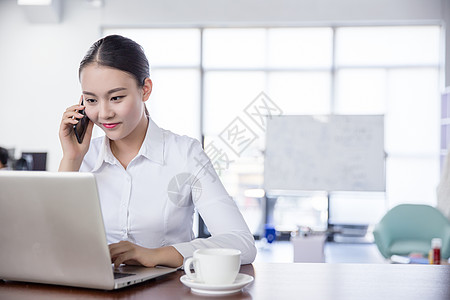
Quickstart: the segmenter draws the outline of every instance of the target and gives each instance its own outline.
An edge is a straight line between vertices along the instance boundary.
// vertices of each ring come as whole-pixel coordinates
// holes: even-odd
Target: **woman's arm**
[[[58,171],[61,172],[76,172],[79,170],[82,163],[82,159],[80,160],[78,159],[74,160],[66,158],[65,159],[64,155],[60,163]]]
[[[230,196],[225,196],[220,199],[215,199],[210,201],[204,206],[197,204],[197,208],[206,225],[212,237],[207,238],[199,238],[192,241],[173,245],[183,257],[191,257],[196,249],[207,248],[231,248],[241,250],[241,264],[248,264],[253,262],[256,256],[257,250],[256,250],[254,238],[236,204]]]
[[[241,264],[253,263],[257,251],[255,245],[254,238],[247,225],[233,198],[229,196],[214,168],[211,162],[199,143],[193,143],[189,151],[191,164],[190,173],[195,175],[195,180],[192,185],[192,189],[201,189],[194,194],[193,201],[197,210],[204,221],[208,229],[211,234],[211,238],[201,239],[196,239],[192,241],[172,245],[185,257],[192,256],[194,251],[201,248],[233,248],[241,251]]]

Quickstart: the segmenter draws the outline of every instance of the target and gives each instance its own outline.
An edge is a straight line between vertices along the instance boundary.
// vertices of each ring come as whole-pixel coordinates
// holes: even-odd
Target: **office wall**
[[[4,147],[16,147],[16,152],[27,151],[49,151],[47,166],[49,170],[57,170],[61,154],[58,136],[58,131],[62,113],[68,106],[77,101],[80,94],[77,73],[77,67],[85,51],[100,34],[100,10],[93,9],[88,6],[80,5],[81,1],[64,1],[62,22],[55,24],[31,24],[26,18],[23,10],[17,6],[17,0],[1,0],[0,6],[0,145]]]
[[[394,23],[450,21],[450,0],[370,0],[314,0],[244,0],[161,0],[157,1],[137,0],[105,0],[102,8],[91,7],[86,1],[63,0],[62,21],[56,24],[32,24],[27,20],[23,11],[17,4],[17,0],[0,0],[0,145],[6,147],[16,147],[18,151],[48,151],[48,170],[56,170],[62,154],[57,135],[61,116],[66,107],[76,102],[80,91],[77,74],[78,64],[87,49],[100,35],[102,26],[118,27],[123,26],[188,26],[195,25],[218,26],[263,25],[305,25],[378,23],[385,20]],[[450,29],[447,34],[446,71],[450,75]],[[446,77],[446,85],[450,86],[450,76]]]
[[[442,19],[446,27],[446,30],[444,34],[445,36],[445,47],[443,55],[444,62],[445,64],[444,76],[444,81],[445,87],[450,87],[450,0],[442,0]]]
[[[133,0],[129,1],[115,0],[106,0],[107,4],[104,9],[103,24],[129,25],[178,24],[200,24],[227,25],[231,23],[239,23],[246,24],[251,23],[270,24],[307,22],[311,23],[332,22],[358,22],[388,20],[392,21],[413,20],[434,20],[442,18],[442,6],[445,0],[397,0],[393,1],[385,0],[288,0],[194,0],[149,1],[144,5],[145,1]]]

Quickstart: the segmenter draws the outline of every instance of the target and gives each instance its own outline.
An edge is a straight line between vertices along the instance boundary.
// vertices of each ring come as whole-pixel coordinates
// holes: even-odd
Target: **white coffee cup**
[[[240,269],[240,251],[235,249],[215,248],[211,248],[207,249],[199,249],[194,252],[192,257],[186,259],[184,263],[184,269],[188,277],[192,280],[212,285],[226,285],[234,282]],[[193,266],[195,273],[191,273],[191,266]]]

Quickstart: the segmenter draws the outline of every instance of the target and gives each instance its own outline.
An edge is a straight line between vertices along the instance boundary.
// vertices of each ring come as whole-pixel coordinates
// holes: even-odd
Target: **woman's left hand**
[[[110,253],[112,262],[116,268],[121,264],[136,265],[142,265],[148,267],[153,267],[157,265],[157,263],[154,258],[155,254],[155,250],[142,247],[127,241],[120,241],[119,243],[111,244],[109,246]]]
[[[110,244],[109,247],[111,259],[116,269],[120,264],[135,265],[142,265],[146,267],[154,267],[157,265],[163,265],[173,267],[181,266],[183,262],[183,258],[179,252],[175,248],[170,246],[154,249],[145,248],[132,243],[128,241],[121,241],[118,243]]]

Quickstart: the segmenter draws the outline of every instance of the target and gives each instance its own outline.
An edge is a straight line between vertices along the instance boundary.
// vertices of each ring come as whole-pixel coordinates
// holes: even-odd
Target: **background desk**
[[[296,264],[292,263],[278,264],[258,263],[242,266],[241,272],[254,276],[256,280],[241,293],[215,299],[332,299],[343,299],[347,300],[356,299],[380,299],[384,300],[405,299],[412,300],[417,299],[450,300],[450,266],[414,265],[338,264]],[[178,271],[160,278],[120,290],[110,292],[104,291],[46,285],[9,282],[0,282],[0,299],[95,299],[206,299],[206,297],[193,294],[178,280],[185,272]]]

